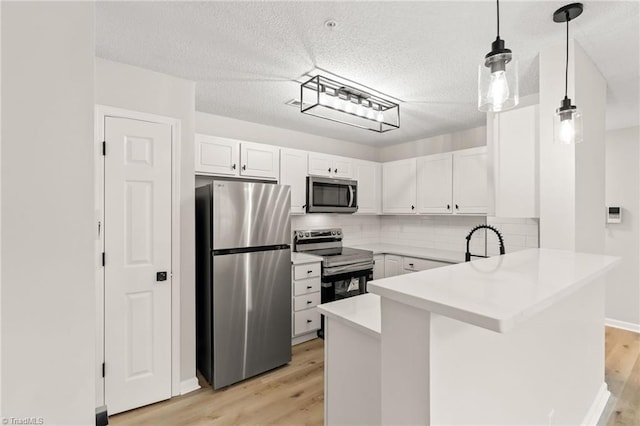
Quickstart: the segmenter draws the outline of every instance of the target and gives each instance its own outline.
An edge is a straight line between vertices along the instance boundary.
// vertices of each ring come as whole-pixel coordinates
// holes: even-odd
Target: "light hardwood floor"
[[[276,424],[281,425],[323,425],[323,343],[319,338],[293,347],[293,360],[288,366],[272,371],[219,391],[206,387],[187,395],[110,417],[110,424],[114,426],[145,425],[163,426]],[[640,425],[640,334],[607,327],[605,357],[606,370],[605,377],[612,395],[600,421],[600,425],[633,426]]]

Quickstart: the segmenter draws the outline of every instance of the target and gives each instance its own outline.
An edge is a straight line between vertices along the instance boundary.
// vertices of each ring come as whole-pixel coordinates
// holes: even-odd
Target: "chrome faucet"
[[[465,262],[469,262],[472,256],[475,257],[480,257],[485,258],[489,256],[472,255],[470,252],[470,241],[472,236],[474,232],[480,229],[488,229],[493,231],[497,236],[500,244],[499,248],[500,252],[500,255],[504,255],[505,251],[504,242],[502,234],[494,227],[490,225],[483,224],[475,226],[466,237],[467,242],[466,245]]]

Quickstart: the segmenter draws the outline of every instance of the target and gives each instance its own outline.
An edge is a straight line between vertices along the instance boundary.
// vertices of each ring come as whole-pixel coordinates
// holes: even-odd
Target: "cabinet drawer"
[[[321,287],[321,281],[319,276],[314,278],[296,281],[294,283],[294,296],[303,295],[309,293],[319,292]]]
[[[320,314],[315,307],[310,309],[301,311],[294,313],[294,335],[303,334],[309,332],[314,331],[320,328]]]
[[[321,295],[320,291],[315,293],[312,293],[300,296],[294,297],[294,310],[297,311],[314,307],[321,303]]]
[[[297,280],[314,277],[319,277],[321,272],[321,265],[318,261],[318,263],[307,264],[294,266],[294,280]]]
[[[404,257],[403,262],[403,268],[406,273],[426,270],[444,266],[450,265],[450,263],[436,261],[424,259],[414,258],[408,257]]]

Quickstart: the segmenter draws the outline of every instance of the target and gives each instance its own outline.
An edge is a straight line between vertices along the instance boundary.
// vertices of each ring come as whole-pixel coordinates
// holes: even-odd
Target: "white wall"
[[[370,146],[310,134],[272,126],[265,125],[196,111],[196,133],[225,137],[310,151],[376,161],[378,160],[378,149]]]
[[[604,179],[606,82],[595,65],[576,41],[570,39],[569,48],[570,54],[568,95],[582,112],[584,141],[575,145],[554,144],[553,123],[554,113],[563,97],[564,90],[565,44],[560,44],[546,49],[540,53],[540,107],[539,111],[540,137],[540,233],[541,247],[571,250],[602,254],[604,250]]]
[[[635,325],[636,329],[640,331],[640,171],[640,126],[606,132],[606,205],[611,206],[621,206],[623,222],[619,224],[606,224],[605,239],[606,254],[622,257],[622,264],[607,275],[606,298],[606,318]]]
[[[123,64],[96,58],[96,103],[135,111],[171,117],[181,120],[180,184],[181,196],[181,263],[180,267],[181,303],[181,345],[181,382],[195,378],[195,223],[194,200],[194,169],[195,83],[163,74]]]
[[[482,146],[486,146],[486,127],[482,126],[466,130],[437,136],[385,147],[379,148],[379,161],[385,162],[452,151]]]
[[[2,417],[40,416],[46,424],[82,425],[95,424],[94,362],[95,318],[93,275],[94,257],[93,160],[94,48],[94,4],[90,2],[66,3],[2,2],[2,162],[1,166],[2,244],[2,382]]]

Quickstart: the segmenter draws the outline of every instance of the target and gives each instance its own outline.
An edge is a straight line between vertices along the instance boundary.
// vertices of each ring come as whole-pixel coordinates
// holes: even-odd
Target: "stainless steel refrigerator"
[[[215,181],[196,190],[196,313],[197,367],[213,387],[218,389],[285,364],[291,360],[291,310],[290,187],[274,184],[225,181]]]

